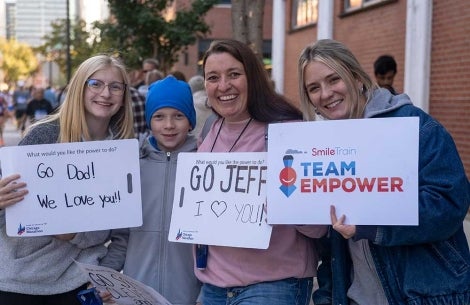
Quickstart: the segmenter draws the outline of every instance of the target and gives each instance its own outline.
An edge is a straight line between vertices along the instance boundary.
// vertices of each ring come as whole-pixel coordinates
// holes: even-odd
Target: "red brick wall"
[[[205,19],[210,28],[211,32],[207,35],[207,39],[217,39],[232,38],[231,13],[230,6],[214,6],[207,14]],[[181,54],[178,62],[174,67],[175,70],[179,70],[184,72],[188,79],[197,73],[198,69],[197,63],[198,59],[197,48],[197,42],[194,46],[189,46],[187,50],[186,63],[184,54]],[[272,0],[265,0],[265,4],[263,26],[263,38],[270,40],[272,36]],[[180,6],[184,3],[187,5],[192,0],[178,0]]]
[[[300,103],[298,91],[298,74],[297,67],[299,55],[305,46],[315,41],[317,37],[317,28],[315,24],[301,29],[293,30],[291,29],[292,17],[292,0],[288,0],[286,3],[286,16],[285,25],[286,31],[285,44],[286,46],[284,50],[285,57],[284,60],[284,95],[290,99],[295,105],[299,107]]]
[[[406,22],[406,1],[399,1],[386,4],[342,17],[343,0],[335,0],[333,32],[333,38],[346,44],[354,53],[365,70],[373,77],[373,63],[378,56],[387,53],[394,56],[397,62],[397,75],[394,82],[394,86],[398,92],[403,92],[404,67]],[[297,75],[297,62],[298,56],[305,45],[316,40],[317,27],[315,26],[290,32],[291,6],[292,1],[288,0],[286,4],[287,15],[286,26],[287,31],[286,44],[286,68],[284,93],[290,98],[298,102]]]
[[[433,4],[433,26],[432,31],[430,101],[430,114],[440,121],[448,130],[454,139],[466,169],[467,177],[470,177],[470,6],[468,0],[439,1],[435,0]]]
[[[373,64],[377,57],[383,54],[389,54],[393,56],[397,62],[397,74],[394,81],[394,87],[399,92],[403,92],[404,67],[406,24],[406,1],[399,1],[378,6],[349,15],[341,17],[343,0],[335,0],[334,39],[335,39],[347,45],[355,55],[367,73],[374,79],[373,72]]]

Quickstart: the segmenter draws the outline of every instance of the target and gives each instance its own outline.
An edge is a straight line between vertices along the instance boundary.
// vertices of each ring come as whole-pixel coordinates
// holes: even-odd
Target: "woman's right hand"
[[[19,202],[23,200],[28,191],[25,187],[26,187],[26,183],[18,181],[20,174],[14,174],[0,179],[0,209],[4,209],[6,207],[10,206]]]

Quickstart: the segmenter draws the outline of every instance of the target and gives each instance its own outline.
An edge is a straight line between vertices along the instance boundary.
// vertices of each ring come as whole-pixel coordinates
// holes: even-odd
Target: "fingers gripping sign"
[[[4,178],[0,180],[0,209],[2,209],[17,203],[23,200],[28,191],[25,187],[26,187],[26,183],[18,181],[21,175],[15,174],[16,175],[11,175]]]
[[[356,231],[356,226],[354,225],[348,225],[344,224],[346,217],[345,215],[341,215],[339,219],[337,218],[335,206],[331,204],[330,208],[330,212],[331,222],[334,230],[341,234],[344,238],[349,239],[353,237],[355,235]]]

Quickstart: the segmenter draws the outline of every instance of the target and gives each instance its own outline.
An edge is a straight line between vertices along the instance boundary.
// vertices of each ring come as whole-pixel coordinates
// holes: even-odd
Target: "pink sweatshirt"
[[[246,286],[254,283],[284,279],[292,277],[299,278],[312,277],[316,275],[316,268],[318,261],[318,256],[315,250],[313,242],[309,237],[318,238],[324,235],[328,226],[320,225],[297,226],[291,225],[274,225],[269,247],[265,250],[256,249],[214,246],[209,246],[207,268],[203,271],[195,269],[195,273],[200,281],[220,287]],[[210,152],[213,146],[212,152],[228,152],[246,125],[247,121],[232,123],[225,121],[222,128],[217,136],[222,120],[220,119],[215,122],[199,148],[197,152]],[[265,141],[266,124],[252,120],[234,147],[231,152],[260,152],[266,150]]]

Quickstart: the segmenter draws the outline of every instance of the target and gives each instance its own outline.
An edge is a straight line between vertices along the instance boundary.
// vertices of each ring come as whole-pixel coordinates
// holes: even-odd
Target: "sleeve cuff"
[[[356,228],[356,233],[354,237],[353,238],[354,242],[362,239],[366,239],[371,241],[375,241],[378,226],[372,225],[357,225]]]

